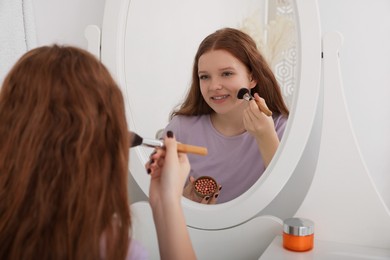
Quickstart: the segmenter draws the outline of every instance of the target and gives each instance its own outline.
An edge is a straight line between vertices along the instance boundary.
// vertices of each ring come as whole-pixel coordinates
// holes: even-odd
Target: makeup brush
[[[239,99],[243,99],[247,101],[253,100],[254,98],[250,93],[248,89],[246,88],[242,88],[238,91],[237,98]],[[261,112],[263,112],[265,115],[270,116],[272,115],[272,111],[270,110],[265,106],[256,100],[255,100]]]
[[[144,138],[133,132],[131,132],[133,135],[133,140],[131,145],[130,148],[135,147],[141,145],[153,148],[159,147],[164,148],[164,143],[160,140]],[[177,143],[177,151],[179,152],[186,153],[190,153],[200,155],[207,155],[208,151],[206,147],[197,146],[185,144]]]

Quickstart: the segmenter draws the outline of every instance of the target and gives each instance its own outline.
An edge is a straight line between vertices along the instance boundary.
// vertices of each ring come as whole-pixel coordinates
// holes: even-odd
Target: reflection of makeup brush
[[[137,134],[133,132],[132,131],[133,136],[133,140],[132,143],[130,147],[135,147],[141,145],[142,145],[153,148],[159,147],[164,148],[164,143],[160,140],[143,138]],[[206,147],[196,146],[178,143],[177,144],[177,151],[180,152],[185,153],[189,153],[201,155],[207,155],[208,151]]]
[[[239,99],[243,99],[247,101],[249,101],[253,99],[255,100],[261,112],[263,112],[265,115],[270,116],[272,115],[272,111],[271,111],[265,106],[256,100],[254,98],[249,92],[249,90],[245,88],[241,88],[238,92],[237,97]]]

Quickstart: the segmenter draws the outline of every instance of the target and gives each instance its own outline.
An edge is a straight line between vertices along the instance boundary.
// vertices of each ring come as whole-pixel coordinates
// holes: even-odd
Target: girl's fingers
[[[202,204],[209,204],[209,202],[211,198],[211,196],[205,196],[205,198],[204,196],[200,202]]]
[[[164,141],[165,148],[165,155],[166,157],[170,157],[172,159],[177,159],[177,143],[174,136],[172,131],[167,131],[167,136]]]
[[[272,111],[270,110],[269,109],[264,98],[262,98],[257,94],[259,93],[255,93],[254,97],[257,104],[259,108],[265,115],[270,116],[272,115]]]
[[[211,196],[209,200],[208,199],[208,204],[216,204],[219,194],[219,190],[217,191],[212,195]]]

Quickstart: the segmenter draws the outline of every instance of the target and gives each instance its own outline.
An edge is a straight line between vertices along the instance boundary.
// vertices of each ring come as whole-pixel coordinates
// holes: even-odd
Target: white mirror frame
[[[270,204],[283,188],[293,173],[301,157],[308,142],[315,118],[320,88],[321,62],[321,35],[318,6],[316,1],[310,0],[295,0],[298,25],[298,45],[300,57],[299,87],[295,91],[293,104],[285,134],[279,148],[272,161],[258,182],[253,185],[250,189],[239,197],[226,203],[214,205],[205,205],[193,202],[187,199],[183,198],[182,202],[188,226],[203,229],[223,229],[238,225],[247,221],[252,218]],[[125,40],[127,17],[130,4],[130,0],[111,0],[106,2],[102,30],[102,40],[101,59],[110,71],[122,89],[124,95],[129,128],[134,129],[128,98],[131,94],[126,91],[125,68],[125,50],[126,44]],[[135,180],[145,194],[149,194],[150,177],[146,173],[141,157],[141,151],[136,148],[130,152],[130,164],[129,169]]]

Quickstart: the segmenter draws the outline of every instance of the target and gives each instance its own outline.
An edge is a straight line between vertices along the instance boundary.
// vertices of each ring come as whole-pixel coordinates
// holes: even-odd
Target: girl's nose
[[[212,90],[218,90],[222,89],[222,84],[220,83],[221,82],[215,79],[214,79],[210,81],[209,89]]]

